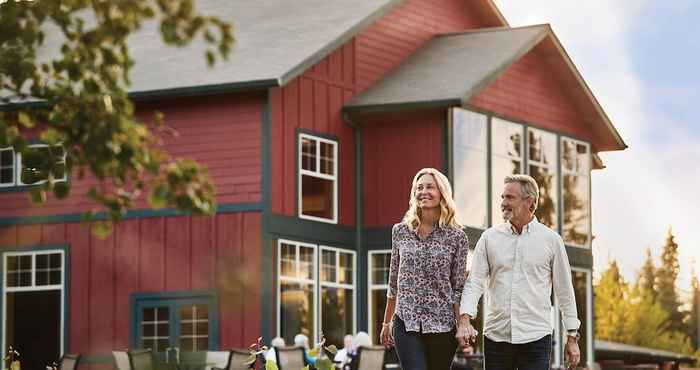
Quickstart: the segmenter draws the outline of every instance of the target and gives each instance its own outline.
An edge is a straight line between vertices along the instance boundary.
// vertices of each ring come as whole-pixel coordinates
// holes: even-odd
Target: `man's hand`
[[[389,348],[393,346],[394,346],[394,341],[392,323],[387,324],[389,325],[382,324],[382,329],[380,335],[380,341],[383,346],[388,349]]]
[[[566,358],[569,364],[568,369],[572,370],[576,368],[580,361],[580,352],[577,340],[573,337],[567,335],[567,342],[565,346]]]
[[[468,315],[461,315],[458,323],[455,336],[461,347],[465,347],[471,344],[471,343],[475,343],[478,335],[478,331],[471,325],[470,319]]]

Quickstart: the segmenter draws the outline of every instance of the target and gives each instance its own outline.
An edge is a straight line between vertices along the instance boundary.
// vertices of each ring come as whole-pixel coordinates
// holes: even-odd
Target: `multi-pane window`
[[[13,186],[15,185],[15,156],[13,148],[4,148],[0,150],[0,187]]]
[[[9,288],[22,287],[31,287],[60,286],[63,282],[63,252],[54,252],[52,253],[35,253],[27,254],[7,255],[5,261],[5,287]]]
[[[369,334],[374,344],[378,344],[379,335],[384,317],[384,313],[387,301],[387,293],[389,288],[388,279],[390,264],[391,250],[369,251],[369,330]]]
[[[474,196],[476,194],[486,194],[488,185],[487,172],[487,116],[455,107],[452,111],[453,151],[452,155],[454,170],[454,194],[456,206],[459,211],[460,220],[466,225],[485,229],[488,225],[488,210],[486,197]]]
[[[321,272],[320,276],[321,304],[321,328],[328,343],[343,345],[343,337],[347,334],[352,334],[356,331],[354,326],[355,308],[354,275],[355,253],[334,248],[321,247]]]
[[[25,153],[15,153],[12,148],[6,148],[0,149],[0,187],[5,187],[31,185],[37,185],[46,182],[50,178],[57,182],[66,181],[67,177],[66,158],[66,154],[64,148],[59,145],[50,146],[45,144],[35,144],[29,146]]]
[[[356,269],[355,252],[341,249],[283,240],[278,241],[279,262],[278,307],[278,334],[288,343],[292,343],[295,335],[301,333],[307,335],[310,341],[316,341],[322,332],[328,343],[342,346],[344,336],[355,332],[356,300],[355,288],[356,284]]]
[[[590,242],[590,180],[591,158],[589,144],[569,138],[561,138],[561,157],[562,185],[561,189],[562,207],[562,228],[561,233],[564,240],[567,244],[588,247]]]
[[[539,186],[540,195],[539,200],[538,207],[535,214],[540,222],[548,226],[554,230],[558,230],[558,204],[557,151],[557,139],[555,134],[541,130],[532,128],[528,128],[528,147],[527,166],[528,174],[536,180]]]
[[[338,157],[337,142],[330,140],[305,134],[300,134],[299,139],[299,190],[298,199],[299,217],[313,220],[333,223],[337,223],[338,205],[337,185],[338,181],[337,167]]]
[[[137,330],[134,339],[134,345],[140,348],[151,348],[161,357],[166,359],[170,351],[191,352],[213,350],[218,346],[218,340],[215,297],[212,293],[204,293],[192,292],[192,294],[177,293],[173,294],[155,294],[151,296],[140,296],[136,298],[134,307]]]
[[[494,117],[491,123],[491,149],[492,191],[492,224],[498,224],[503,222],[500,206],[504,178],[509,175],[524,173],[524,147],[523,126],[518,124]]]

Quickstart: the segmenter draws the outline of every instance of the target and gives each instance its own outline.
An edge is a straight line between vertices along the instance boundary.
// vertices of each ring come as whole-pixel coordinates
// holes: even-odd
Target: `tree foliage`
[[[677,283],[679,271],[678,250],[678,244],[674,241],[674,237],[671,228],[669,228],[665,245],[663,246],[660,265],[656,274],[656,282],[655,286],[657,293],[657,299],[662,308],[669,313],[668,326],[671,331],[683,331],[683,315],[680,310],[681,304],[677,288]]]
[[[201,37],[208,46],[205,55],[210,65],[228,56],[233,40],[231,25],[215,17],[197,14],[193,0],[47,0],[29,1],[15,0],[0,3],[0,148],[12,147],[17,154],[30,155],[29,142],[38,139],[54,147],[59,144],[64,150],[50,152],[47,159],[34,164],[32,171],[45,174],[45,182],[32,188],[33,200],[41,202],[50,194],[60,199],[69,195],[70,183],[57,181],[56,175],[61,169],[82,179],[88,172],[102,183],[89,189],[88,196],[102,206],[111,220],[119,219],[136,199],[147,197],[152,207],[172,206],[181,210],[201,214],[211,214],[215,208],[213,186],[204,169],[191,160],[173,158],[164,150],[157,134],[163,133],[162,125],[148,125],[134,117],[134,105],[127,94],[130,83],[129,75],[134,63],[129,51],[128,37],[148,22],[158,22],[163,43],[181,48]],[[62,39],[60,45],[48,45],[44,43],[48,31]],[[162,117],[156,115],[154,122],[162,122]],[[57,168],[57,162],[66,168]]]

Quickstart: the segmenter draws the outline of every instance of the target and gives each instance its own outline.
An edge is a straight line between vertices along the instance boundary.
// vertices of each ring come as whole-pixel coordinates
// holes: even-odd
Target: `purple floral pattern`
[[[449,332],[454,328],[455,320],[453,305],[459,303],[467,276],[466,267],[468,248],[468,239],[463,230],[437,225],[424,241],[404,223],[398,223],[392,229],[392,247],[389,277],[389,288],[387,296],[397,298],[395,314],[404,321],[406,330],[427,333],[436,333]]]

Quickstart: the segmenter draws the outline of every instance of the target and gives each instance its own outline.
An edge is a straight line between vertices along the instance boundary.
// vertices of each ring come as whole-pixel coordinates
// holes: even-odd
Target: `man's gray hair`
[[[534,199],[534,209],[531,211],[533,212],[537,209],[538,205],[539,197],[539,187],[535,179],[528,175],[520,174],[515,175],[509,175],[504,178],[504,184],[513,183],[519,183],[521,187],[521,191],[524,199],[531,197]]]

